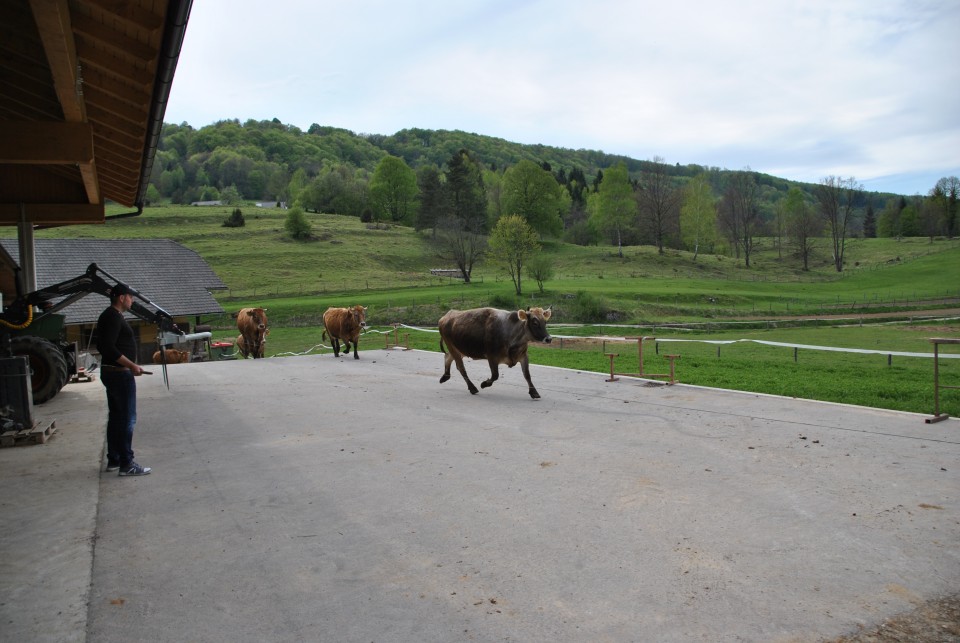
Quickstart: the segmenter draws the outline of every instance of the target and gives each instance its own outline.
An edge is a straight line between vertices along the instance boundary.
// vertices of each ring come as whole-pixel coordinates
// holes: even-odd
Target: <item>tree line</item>
[[[842,272],[845,244],[851,236],[956,236],[958,178],[945,176],[924,196],[867,193],[853,177],[825,177],[816,184],[797,183],[745,169],[733,171],[695,165],[670,164],[660,157],[643,161],[592,151],[518,144],[470,133],[409,129],[391,136],[355,134],[347,130],[313,125],[306,131],[274,121],[222,121],[197,130],[186,124],[163,126],[147,200],[180,203],[218,200],[230,205],[245,200],[268,200],[293,205],[299,210],[351,215],[373,223],[392,222],[428,232],[442,256],[454,263],[468,281],[474,264],[492,247],[505,257],[502,240],[487,246],[502,220],[513,241],[537,250],[527,234],[518,235],[517,217],[540,239],[551,238],[584,245],[610,242],[622,256],[624,245],[653,245],[662,253],[669,249],[734,255],[749,268],[756,239],[772,236],[779,250],[806,268],[821,244]],[[309,228],[295,211],[294,224],[287,226],[293,236],[309,237]],[[513,255],[508,260],[519,294],[522,263]]]

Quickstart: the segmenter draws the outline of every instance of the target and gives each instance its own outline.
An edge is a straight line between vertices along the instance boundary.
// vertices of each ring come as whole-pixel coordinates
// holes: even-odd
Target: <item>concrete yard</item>
[[[817,641],[855,632],[931,599],[960,591],[960,421],[926,424],[921,415],[636,380],[604,382],[606,375],[531,366],[542,400],[530,400],[520,370],[502,368],[499,382],[471,397],[457,371],[441,386],[442,355],[416,351],[361,350],[359,360],[328,355],[172,365],[169,392],[158,373],[140,378],[139,419],[134,443],[139,463],[155,468],[150,476],[129,479],[101,472],[106,406],[100,381],[68,385],[56,399],[36,409],[38,420],[56,420],[57,434],[45,445],[0,449],[0,641],[784,641]],[[485,362],[466,362],[476,384],[488,376]]]

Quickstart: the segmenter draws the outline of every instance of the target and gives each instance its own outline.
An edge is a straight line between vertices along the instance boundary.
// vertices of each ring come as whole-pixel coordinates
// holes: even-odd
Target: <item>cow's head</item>
[[[266,329],[267,318],[265,313],[267,309],[261,308],[250,308],[249,313],[251,318],[256,325],[258,329],[262,331]]]
[[[366,328],[366,323],[365,321],[367,308],[359,305],[355,305],[350,311],[356,325],[362,328]]]
[[[518,315],[521,320],[525,322],[528,330],[534,339],[546,343],[550,343],[552,339],[547,330],[547,322],[550,318],[552,313],[550,309],[545,310],[538,307],[525,310],[519,310]]]

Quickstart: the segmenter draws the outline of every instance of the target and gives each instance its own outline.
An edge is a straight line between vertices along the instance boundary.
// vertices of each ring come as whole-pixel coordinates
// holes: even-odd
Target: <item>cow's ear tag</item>
[[[549,320],[552,314],[552,313],[551,309],[546,309],[548,310],[543,311],[544,321]]]
[[[518,310],[518,315],[521,320],[526,321],[528,316],[526,311],[522,309]]]

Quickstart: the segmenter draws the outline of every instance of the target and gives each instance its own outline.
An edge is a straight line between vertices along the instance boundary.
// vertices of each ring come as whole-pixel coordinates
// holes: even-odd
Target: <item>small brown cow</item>
[[[248,344],[243,334],[239,335],[235,342],[236,349],[242,357],[263,358],[265,355],[265,349],[267,337],[270,332],[268,328],[258,343],[252,344]]]
[[[239,352],[245,359],[249,356],[256,358],[264,358],[264,353],[266,337],[269,333],[266,309],[262,308],[243,308],[236,314],[238,330],[240,331],[236,344]]]
[[[189,362],[190,353],[187,351],[183,351],[175,349],[164,349],[162,357],[159,350],[154,353],[152,358],[153,364],[159,364],[163,363],[164,359],[167,364],[172,364],[185,363]]]
[[[511,367],[520,362],[523,374],[528,384],[530,398],[537,399],[541,397],[531,381],[527,351],[529,341],[539,341],[550,343],[552,339],[547,331],[546,322],[551,318],[551,310],[537,307],[526,310],[507,311],[490,308],[481,308],[463,311],[450,310],[439,321],[440,347],[445,356],[444,371],[439,383],[449,380],[451,363],[455,362],[471,393],[476,394],[478,390],[468,377],[463,362],[464,356],[476,359],[486,359],[490,365],[491,377],[481,383],[481,388],[490,387],[499,377],[499,364],[505,364]]]
[[[354,359],[359,359],[358,350],[358,341],[361,330],[367,326],[365,321],[367,308],[359,305],[348,308],[340,308],[330,307],[323,315],[324,330],[321,337],[325,340],[329,334],[335,357],[339,356],[341,339],[343,343],[343,354],[349,356],[351,343],[353,344]]]

